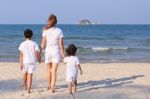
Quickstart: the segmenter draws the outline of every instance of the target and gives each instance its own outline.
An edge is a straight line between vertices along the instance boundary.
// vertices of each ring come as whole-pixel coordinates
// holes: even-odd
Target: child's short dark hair
[[[75,56],[76,54],[77,48],[74,44],[70,44],[66,50],[66,55],[69,56]]]
[[[26,29],[24,32],[24,37],[27,38],[32,38],[33,34],[33,31],[30,29]]]

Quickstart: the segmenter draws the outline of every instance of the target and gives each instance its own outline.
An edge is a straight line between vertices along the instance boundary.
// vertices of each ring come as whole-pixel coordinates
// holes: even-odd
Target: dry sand
[[[67,92],[67,83],[65,80],[65,66],[64,64],[60,64],[58,70],[58,76],[56,88],[56,92],[53,94],[47,91],[46,70],[46,66],[43,64],[37,64],[37,69],[33,77],[33,84],[31,92],[33,93],[29,94],[23,94],[22,81],[22,74],[18,67],[18,63],[0,63],[0,99],[150,99],[150,63],[113,63],[97,64],[83,64],[81,65],[83,69],[83,75],[78,77],[78,89],[77,87],[78,92],[75,94],[69,95]]]

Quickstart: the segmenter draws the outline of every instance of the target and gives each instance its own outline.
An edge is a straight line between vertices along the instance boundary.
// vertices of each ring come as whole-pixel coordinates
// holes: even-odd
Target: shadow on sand
[[[48,98],[55,99],[150,99],[150,94],[149,96],[150,90],[150,86],[141,85],[133,84],[135,80],[135,79],[139,79],[145,76],[143,75],[134,75],[136,76],[131,76],[119,78],[110,78],[102,80],[97,80],[85,82],[78,83],[78,92],[74,94],[60,94],[60,93],[56,95],[51,96],[47,95],[36,98],[38,99],[42,99],[40,98],[46,99],[50,99]],[[66,90],[67,86],[68,85],[59,85],[58,87],[61,89]],[[96,91],[98,92],[90,91],[94,89],[98,89],[100,88],[107,88],[106,90]],[[123,87],[120,87],[121,86]],[[109,88],[111,89],[108,89]]]
[[[133,83],[134,80],[141,77],[144,77],[144,75],[137,75],[135,76],[127,77],[119,78],[115,79],[117,78],[110,78],[103,80],[99,80],[84,82],[78,83],[78,91],[85,91],[101,88],[106,88],[117,87],[128,84]],[[21,81],[23,80],[16,80],[10,79],[12,80],[4,80],[0,81],[0,92],[10,92],[19,90],[23,90],[21,84],[22,84]],[[57,88],[60,89],[67,88],[67,87],[66,83],[65,85],[58,85]]]
[[[136,78],[144,77],[144,75],[138,75],[134,76],[120,78],[115,79],[117,78],[108,78],[104,80],[96,80],[94,81],[90,80],[92,81],[78,83],[78,87],[77,88],[79,92],[82,91],[86,91],[95,89],[104,88],[108,88],[117,87],[128,84],[133,83],[133,80],[138,79]],[[61,86],[57,86],[60,88],[67,88],[67,85],[59,85]]]
[[[17,80],[11,79],[9,80],[0,80],[0,92],[12,92],[18,90],[22,90],[21,87],[22,89],[21,84],[21,80]]]

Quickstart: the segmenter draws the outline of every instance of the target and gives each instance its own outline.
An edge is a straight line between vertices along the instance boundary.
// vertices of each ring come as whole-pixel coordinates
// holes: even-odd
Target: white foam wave
[[[118,50],[128,50],[130,48],[128,47],[116,47],[111,49]]]
[[[92,50],[95,51],[106,51],[110,50],[110,48],[102,47],[93,47]]]
[[[95,51],[103,51],[116,50],[128,50],[130,48],[126,47],[93,47],[92,50]]]

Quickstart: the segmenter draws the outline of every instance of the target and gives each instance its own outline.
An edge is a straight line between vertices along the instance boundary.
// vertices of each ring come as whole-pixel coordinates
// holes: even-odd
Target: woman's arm
[[[61,54],[64,59],[65,56],[64,47],[63,38],[61,37],[59,37],[59,46],[61,50]]]
[[[46,37],[44,36],[42,37],[41,48],[44,49],[46,45]]]

